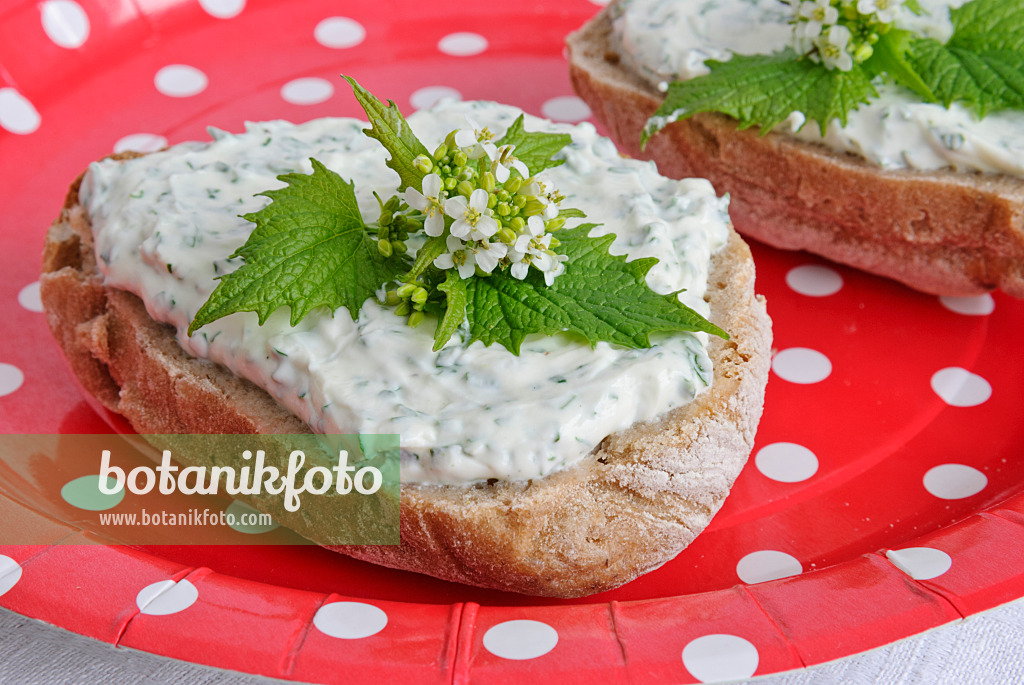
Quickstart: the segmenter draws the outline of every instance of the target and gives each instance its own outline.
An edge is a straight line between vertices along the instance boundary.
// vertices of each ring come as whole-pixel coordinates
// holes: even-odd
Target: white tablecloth
[[[1024,683],[1024,599],[858,656],[804,670],[755,679],[756,685],[876,685],[995,685]],[[183,685],[253,685],[286,682],[198,666],[94,641],[0,609],[0,683],[62,685],[100,683],[114,685]]]

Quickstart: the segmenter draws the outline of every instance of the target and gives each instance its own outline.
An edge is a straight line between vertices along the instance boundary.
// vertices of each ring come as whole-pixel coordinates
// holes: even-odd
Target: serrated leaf
[[[912,60],[915,68],[935,94],[938,100],[948,107],[953,101],[962,101],[982,117],[993,111],[1011,108],[1024,110],[1024,53],[1005,51],[978,51],[949,44],[945,45],[930,39],[923,39],[915,42]]]
[[[467,310],[467,281],[461,279],[456,270],[448,270],[446,276],[446,280],[438,285],[438,289],[446,294],[446,308],[437,325],[435,332],[433,351],[439,351],[466,320]]]
[[[560,251],[569,258],[564,272],[548,287],[538,272],[532,271],[525,280],[514,279],[509,272],[496,272],[487,277],[474,277],[466,280],[466,315],[472,340],[481,340],[486,346],[497,342],[517,355],[524,338],[531,333],[553,334],[565,331],[575,332],[593,344],[604,341],[632,348],[650,347],[650,333],[658,331],[702,331],[727,338],[725,332],[679,301],[677,292],[662,296],[649,289],[644,278],[657,259],[652,258],[628,261],[622,256],[613,256],[607,251],[615,236],[589,237],[593,223],[559,231]]]
[[[546,169],[564,164],[564,160],[555,160],[551,157],[571,142],[571,136],[567,134],[558,134],[538,132],[529,132],[524,129],[524,115],[520,115],[507,130],[501,140],[495,143],[499,147],[506,145],[515,145],[514,156],[524,163],[533,176]]]
[[[1024,4],[1017,0],[973,0],[956,9],[951,10],[950,15],[954,28],[954,33],[947,45],[952,48],[960,48],[982,52],[1024,52]]]
[[[290,321],[294,326],[314,308],[325,307],[332,310],[344,306],[354,319],[361,307],[383,284],[396,278],[404,270],[401,260],[383,258],[365,226],[356,201],[352,185],[314,159],[312,174],[291,173],[277,177],[287,186],[261,193],[271,199],[271,203],[259,211],[243,217],[257,225],[248,240],[232,257],[241,257],[246,261],[240,268],[224,277],[190,324],[189,334],[208,323],[234,312],[250,311],[257,313],[261,325],[278,307],[291,307]]]
[[[823,135],[826,126],[835,118],[845,125],[848,113],[878,95],[869,76],[857,65],[851,71],[829,70],[821,64],[807,59],[801,59],[790,49],[783,52],[766,55],[737,55],[725,62],[710,60],[705,63],[711,70],[709,74],[685,81],[671,83],[665,100],[649,121],[643,133],[641,144],[645,144],[650,136],[672,121],[690,117],[700,112],[719,112],[727,114],[738,120],[741,130],[760,124],[762,136],[795,112],[802,112],[807,121],[816,121]]]
[[[366,135],[379,141],[391,154],[391,158],[387,161],[387,165],[398,173],[400,180],[399,190],[403,191],[408,185],[420,190],[425,174],[416,169],[413,162],[418,155],[430,155],[430,153],[412,131],[407,122],[393,101],[389,99],[386,106],[351,77],[342,76],[352,86],[355,97],[367,115],[371,128],[363,130]]]

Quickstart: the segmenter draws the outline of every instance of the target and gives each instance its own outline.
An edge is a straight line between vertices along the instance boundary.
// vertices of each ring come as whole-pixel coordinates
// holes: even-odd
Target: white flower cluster
[[[540,180],[531,177],[527,166],[513,156],[514,146],[497,147],[491,141],[491,134],[470,121],[471,129],[453,132],[447,139],[456,146],[454,158],[444,145],[435,156],[451,161],[441,173],[430,173],[425,176],[420,190],[407,187],[404,197],[406,204],[424,214],[424,232],[431,237],[445,236],[446,251],[434,260],[433,265],[442,270],[456,268],[461,278],[470,278],[478,269],[489,274],[499,267],[508,268],[515,279],[525,279],[532,266],[542,272],[548,286],[563,272],[567,257],[554,253],[551,231],[563,225],[558,217],[562,195],[548,191]],[[489,171],[480,174],[474,172],[475,162],[485,156],[490,160]],[[446,230],[445,216],[453,220]],[[519,175],[512,177],[512,169]]]
[[[793,47],[798,53],[820,61],[830,70],[850,71],[854,65],[867,60],[873,52],[872,46],[879,38],[879,30],[887,31],[903,8],[904,0],[787,0],[793,8]]]

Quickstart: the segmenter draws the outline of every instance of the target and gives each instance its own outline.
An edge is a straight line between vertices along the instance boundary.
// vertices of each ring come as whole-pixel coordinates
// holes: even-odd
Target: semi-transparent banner
[[[22,544],[99,543],[140,545],[247,544],[393,545],[399,543],[400,440],[396,434],[345,435],[96,435],[0,435],[0,545]]]

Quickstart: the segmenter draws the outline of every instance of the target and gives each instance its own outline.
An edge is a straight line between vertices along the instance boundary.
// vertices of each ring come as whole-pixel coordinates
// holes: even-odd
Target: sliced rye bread
[[[611,38],[613,6],[608,6],[567,39],[572,85],[624,151],[636,157],[655,160],[662,174],[676,178],[695,176],[709,178],[717,192],[730,194],[730,214],[738,232],[779,248],[810,251],[832,260],[900,281],[923,292],[955,296],[975,295],[998,288],[1015,297],[1024,297],[1024,179],[1001,175],[942,171],[884,170],[860,158],[775,132],[762,136],[756,128],[740,131],[731,117],[706,112],[672,124],[651,138],[643,152],[639,147],[643,126],[664,100],[664,94],[624,66]]]
[[[249,500],[253,505],[274,515],[280,523],[338,552],[386,566],[420,572],[451,581],[528,594],[561,597],[583,596],[616,587],[666,563],[695,538],[719,509],[749,455],[760,416],[770,362],[771,328],[763,300],[754,293],[754,266],[747,245],[733,232],[726,247],[715,255],[707,295],[713,320],[731,333],[731,340],[711,339],[714,384],[693,403],[610,436],[575,466],[536,480],[458,485],[403,485],[401,497],[401,546],[330,546],[331,511],[317,510],[317,498],[306,496],[299,513],[288,513],[279,504]],[[309,429],[261,389],[214,363],[189,356],[175,341],[173,329],[150,318],[141,299],[105,285],[96,265],[89,217],[78,201],[80,178],[71,186],[64,208],[47,235],[41,286],[48,322],[81,384],[106,407],[125,416],[139,433],[300,433]]]

